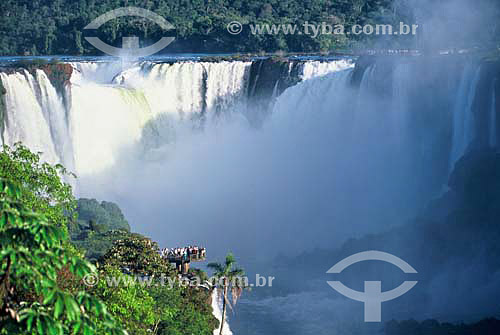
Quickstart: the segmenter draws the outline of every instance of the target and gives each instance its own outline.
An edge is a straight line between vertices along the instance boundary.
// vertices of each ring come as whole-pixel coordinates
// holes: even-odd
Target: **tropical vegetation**
[[[130,232],[119,207],[115,204],[86,199],[78,201],[74,198],[68,179],[73,177],[62,165],[51,165],[42,161],[39,153],[34,153],[20,143],[12,147],[4,146],[0,154],[0,335],[29,334],[49,335],[72,334],[127,334],[210,335],[219,323],[212,313],[210,288],[182,284],[175,269],[159,255],[159,246],[147,237]],[[161,277],[164,285],[148,285],[151,281],[143,281],[144,276],[158,281]],[[100,247],[99,253],[91,252],[95,247]],[[92,256],[92,262],[83,255]]]
[[[202,0],[155,0],[151,1],[133,0],[36,0],[32,1],[4,0],[0,3],[0,55],[66,55],[99,54],[99,52],[86,41],[85,37],[97,34],[106,43],[120,47],[123,36],[139,36],[144,43],[150,45],[166,34],[158,25],[144,20],[125,18],[114,19],[101,26],[97,32],[84,29],[86,25],[99,16],[111,10],[126,6],[134,6],[150,10],[166,19],[175,27],[175,31],[167,32],[167,35],[176,36],[176,40],[166,51],[203,52],[244,52],[275,51],[279,50],[296,52],[330,50],[349,46],[360,41],[361,36],[331,35],[323,35],[315,37],[305,34],[276,34],[254,35],[248,27],[249,24],[291,24],[302,25],[306,22],[317,26],[323,22],[333,25],[342,24],[349,28],[354,24],[383,23],[406,21],[413,21],[413,15],[406,1],[380,0],[265,0]],[[233,21],[240,22],[245,28],[241,34],[235,36],[227,32],[227,25]]]

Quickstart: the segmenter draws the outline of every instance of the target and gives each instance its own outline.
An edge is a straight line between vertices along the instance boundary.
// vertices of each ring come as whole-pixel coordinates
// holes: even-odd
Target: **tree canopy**
[[[45,334],[56,335],[72,333],[77,334],[82,333],[87,335],[98,334],[103,331],[108,334],[127,334],[115,322],[113,317],[108,312],[103,302],[78,287],[66,287],[58,280],[60,273],[67,271],[71,278],[80,279],[96,270],[90,263],[66,251],[63,245],[65,234],[63,230],[47,220],[44,216],[30,211],[23,203],[22,198],[28,198],[24,188],[1,178],[0,183],[0,327],[0,334]]]
[[[168,20],[175,28],[176,41],[166,49],[172,51],[197,52],[218,52],[301,51],[319,51],[346,46],[359,37],[333,36],[322,35],[315,38],[305,34],[295,34],[253,35],[248,28],[238,35],[228,34],[227,25],[236,20],[245,26],[249,24],[294,24],[301,25],[306,22],[317,25],[323,22],[330,24],[343,24],[349,27],[354,24],[398,22],[402,19],[410,19],[412,14],[407,7],[401,6],[394,7],[391,0],[236,0],[156,0],[152,1],[132,0],[78,0],[3,0],[0,4],[0,12],[2,16],[0,23],[0,55],[7,55],[100,54],[84,38],[87,31],[83,28],[97,17],[111,10],[126,6],[134,6],[150,10]],[[99,37],[108,44],[120,46],[123,36],[139,36],[145,44],[152,44],[165,34],[157,24],[143,20],[124,18],[119,18],[108,22],[98,29]]]
[[[42,161],[39,154],[32,152],[26,147],[20,143],[17,143],[12,147],[5,145],[0,153],[0,177],[7,179],[12,182],[17,183],[23,190],[23,196],[19,198],[23,205],[30,210],[43,213],[49,222],[56,224],[65,230],[68,223],[74,216],[74,211],[76,207],[76,201],[73,195],[71,185],[65,180],[69,180],[75,176],[68,171],[60,164],[52,165]]]
[[[123,230],[130,231],[130,227],[121,210],[115,203],[111,202],[103,201],[100,203],[95,199],[79,198],[77,204],[78,222],[87,227],[91,221],[97,224],[106,225],[108,230]]]
[[[64,182],[62,178],[69,175],[63,166],[41,162],[40,155],[17,143],[13,148],[5,146],[0,154],[0,335],[30,334],[49,335],[75,334],[82,335],[107,334],[126,334],[125,329],[132,334],[183,335],[187,334],[210,335],[219,323],[212,313],[210,302],[210,291],[202,287],[181,285],[176,272],[160,254],[156,243],[141,235],[132,233],[125,229],[99,231],[99,224],[94,222],[86,234],[79,234],[80,240],[69,241],[66,225],[74,226],[78,213],[73,211],[76,204],[70,185]],[[90,201],[121,222],[126,222],[118,205],[107,202]],[[145,286],[136,281],[137,276],[161,277],[171,285]],[[94,265],[84,258],[71,242],[75,242],[87,256],[92,255],[100,260]],[[127,277],[125,281],[118,285],[110,286],[107,278]],[[89,285],[89,278],[95,279],[95,285]],[[95,253],[96,245],[102,249]]]

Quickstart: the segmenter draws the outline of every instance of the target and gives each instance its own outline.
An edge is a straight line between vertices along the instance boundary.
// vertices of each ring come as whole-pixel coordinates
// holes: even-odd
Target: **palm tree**
[[[244,273],[243,269],[236,267],[236,261],[232,253],[228,253],[225,259],[225,264],[217,263],[210,263],[206,266],[215,271],[214,276],[217,279],[219,294],[222,294],[222,300],[223,304],[220,330],[219,334],[222,335],[226,312],[226,307],[228,304],[232,311],[234,305],[236,305],[237,301],[241,295],[244,288],[246,288],[248,284],[243,279]],[[227,297],[229,289],[231,289],[232,299],[232,306]]]

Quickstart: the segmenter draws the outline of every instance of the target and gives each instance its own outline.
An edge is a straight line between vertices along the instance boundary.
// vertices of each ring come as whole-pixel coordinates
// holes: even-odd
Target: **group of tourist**
[[[195,246],[187,246],[189,247],[175,248],[170,249],[168,248],[161,249],[161,253],[162,257],[167,258],[178,258],[189,259],[194,258],[192,259],[205,258],[206,256],[206,249],[201,247]]]

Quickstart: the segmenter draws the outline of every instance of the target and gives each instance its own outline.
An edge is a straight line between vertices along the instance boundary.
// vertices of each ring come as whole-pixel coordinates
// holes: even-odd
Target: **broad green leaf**
[[[50,292],[45,298],[43,302],[44,305],[48,304],[52,302],[55,296],[56,292],[55,288],[54,290],[50,291]]]
[[[63,298],[62,298],[60,294],[59,295],[58,293],[57,298],[55,305],[54,312],[54,316],[57,320],[59,318],[63,310],[64,306]]]

